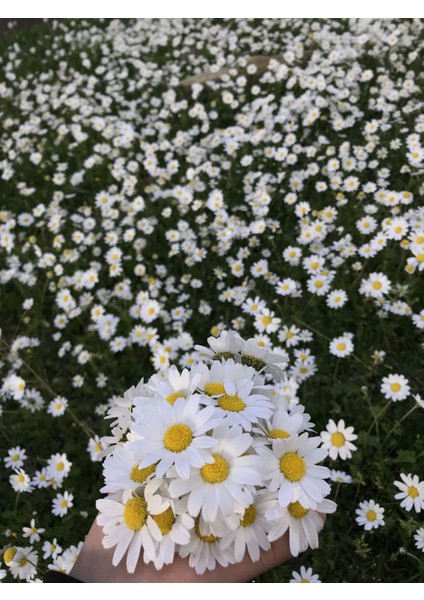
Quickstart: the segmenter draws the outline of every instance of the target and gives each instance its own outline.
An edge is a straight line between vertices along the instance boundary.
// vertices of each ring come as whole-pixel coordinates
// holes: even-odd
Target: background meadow
[[[0,41],[0,488],[0,575],[7,581],[37,580],[48,567],[69,572],[94,516],[103,474],[98,456],[111,432],[104,416],[133,384],[172,364],[188,369],[200,356],[194,346],[231,329],[288,358],[281,392],[290,407],[303,403],[319,435],[331,422],[354,428],[356,449],[342,459],[334,437],[326,464],[332,471],[332,499],[338,503],[338,512],[328,517],[317,548],[258,578],[262,582],[288,582],[301,567],[311,568],[322,582],[424,582],[424,409],[423,390],[424,270],[423,25],[420,19],[107,19],[50,21],[11,32]],[[357,523],[359,504],[372,500],[384,509],[383,518]],[[8,568],[11,547],[28,553],[20,570]]]

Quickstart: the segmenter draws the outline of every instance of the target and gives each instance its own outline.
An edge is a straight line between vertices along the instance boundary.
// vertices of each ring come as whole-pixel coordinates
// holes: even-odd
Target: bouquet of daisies
[[[215,568],[216,562],[224,566],[241,561],[247,551],[253,561],[258,561],[261,550],[269,550],[271,542],[289,532],[290,552],[295,556],[308,547],[316,548],[324,514],[334,512],[336,504],[326,498],[330,491],[328,469],[317,464],[327,456],[327,450],[320,448],[321,437],[311,435],[313,424],[301,404],[288,404],[283,392],[286,381],[284,357],[260,347],[254,339],[244,340],[237,333],[224,331],[218,338],[208,337],[209,348],[195,345],[202,359],[180,372],[174,365],[129,389],[114,405],[106,416],[112,420],[112,435],[101,440],[105,446],[104,474],[105,484],[101,491],[109,495],[97,501],[98,514],[97,521],[103,528],[103,546],[114,549],[113,564],[117,565],[125,555],[128,572],[133,573],[141,555],[145,563],[153,562],[157,569],[172,562],[176,554],[189,558],[189,564],[199,573]]]

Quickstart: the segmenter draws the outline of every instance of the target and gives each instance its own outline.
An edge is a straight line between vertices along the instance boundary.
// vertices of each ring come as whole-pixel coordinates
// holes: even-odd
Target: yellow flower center
[[[219,407],[225,410],[233,412],[239,412],[243,411],[246,406],[245,402],[239,396],[235,395],[229,395],[225,394],[219,398],[218,403]]]
[[[195,532],[198,538],[202,541],[206,543],[213,543],[217,541],[218,541],[219,537],[212,535],[202,535],[200,531],[199,521],[199,517],[197,517],[195,521]]]
[[[16,462],[20,459],[20,455],[19,454],[15,454],[12,458],[13,463],[14,462]]]
[[[145,524],[147,520],[148,513],[147,512],[147,505],[146,501],[142,498],[138,497],[134,497],[129,500],[126,504],[124,510],[124,520],[128,528],[137,531],[141,529]]]
[[[255,522],[256,518],[256,508],[254,504],[252,504],[247,508],[246,509],[244,515],[240,522],[240,526],[246,527],[250,526]]]
[[[18,479],[19,483],[23,483],[21,484],[25,483],[26,479],[25,481],[25,476],[21,474],[18,477]]]
[[[60,471],[64,470],[65,466],[63,462],[58,462],[60,463],[57,463],[56,468],[59,472]]]
[[[62,500],[60,504],[61,507],[64,508],[68,507],[68,501],[66,500]]]
[[[257,357],[251,355],[247,355],[243,354],[242,357],[242,364],[249,366],[251,366],[257,370],[261,370],[263,368],[267,366],[267,363],[263,360]]]
[[[381,289],[382,285],[383,284],[379,281],[374,281],[372,284],[373,288],[377,290]]]
[[[172,527],[175,522],[175,516],[171,507],[168,507],[165,511],[157,515],[152,515],[153,520],[155,521],[163,535],[167,534],[171,531]]]
[[[417,488],[415,486],[412,486],[408,487],[408,495],[413,499],[419,496],[419,492]]]
[[[272,320],[269,316],[263,316],[262,319],[262,323],[266,326],[270,324]]]
[[[306,473],[306,464],[302,457],[295,453],[291,452],[282,456],[280,460],[280,471],[288,480],[293,481],[300,481]]]
[[[336,350],[342,351],[346,350],[346,344],[343,342],[339,342],[341,343],[338,343],[336,347],[338,349]]]
[[[397,391],[398,393],[401,389],[401,385],[398,383],[392,383],[390,386],[391,390],[396,393]]]
[[[416,254],[416,258],[419,263],[423,263],[424,261],[424,253],[421,253],[417,255]]]
[[[181,397],[185,398],[188,397],[184,394],[180,392],[174,392],[166,397],[165,400],[171,405],[173,405],[175,402],[177,398]]]
[[[340,432],[334,432],[331,436],[331,441],[332,445],[336,447],[340,447],[344,445],[346,440],[345,436]]]
[[[290,435],[287,431],[280,429],[273,429],[268,432],[268,437],[272,439],[286,439],[290,437]]]
[[[155,470],[155,465],[153,464],[145,468],[140,469],[137,465],[134,465],[131,471],[130,478],[133,481],[137,483],[141,483],[145,481]]]
[[[234,358],[234,354],[228,351],[223,351],[221,352],[215,353],[214,358],[213,356],[214,360],[227,360],[231,358]]]
[[[297,501],[289,504],[288,507],[289,514],[293,517],[297,519],[300,519],[304,517],[309,511],[309,509],[305,509],[300,503],[301,502]]]
[[[205,385],[204,390],[205,393],[211,396],[223,394],[225,394],[225,388],[223,384],[218,382],[212,382]]]
[[[302,578],[300,582],[301,583],[310,583],[310,581],[304,578]]]
[[[316,280],[314,284],[316,288],[320,288],[323,287],[324,284],[323,284],[322,280]]]
[[[152,307],[149,307],[147,311],[148,315],[153,315],[155,311],[156,310]]]
[[[19,567],[23,567],[28,563],[28,559],[26,557],[22,557],[19,562]]]
[[[373,522],[376,520],[377,516],[376,512],[375,511],[370,509],[370,510],[367,511],[366,515],[366,519],[371,522]]]
[[[213,463],[206,463],[201,469],[201,475],[204,481],[211,484],[220,483],[226,480],[228,477],[230,469],[229,463],[220,455],[212,454],[215,462]]]
[[[11,562],[16,554],[17,550],[17,548],[12,546],[12,547],[7,548],[3,555],[4,562],[7,564]]]
[[[185,424],[174,424],[167,429],[164,436],[164,442],[165,448],[173,452],[181,452],[185,450],[192,442],[193,436],[191,429]]]

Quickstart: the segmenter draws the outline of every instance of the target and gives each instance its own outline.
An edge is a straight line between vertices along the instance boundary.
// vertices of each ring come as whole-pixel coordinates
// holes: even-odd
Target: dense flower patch
[[[424,236],[422,22],[411,19],[125,20],[55,21],[24,33],[14,32],[1,42],[0,131],[0,328],[1,573],[9,580],[36,580],[47,566],[69,572],[96,511],[102,472],[98,458],[125,433],[119,421],[134,383],[165,372],[174,364],[180,372],[202,359],[197,345],[232,329],[251,344],[249,355],[278,353],[287,365],[277,393],[289,419],[303,404],[327,453],[337,513],[328,516],[318,550],[308,551],[260,580],[267,581],[423,581],[424,470],[422,380]],[[118,421],[111,435],[103,417],[107,414]]]

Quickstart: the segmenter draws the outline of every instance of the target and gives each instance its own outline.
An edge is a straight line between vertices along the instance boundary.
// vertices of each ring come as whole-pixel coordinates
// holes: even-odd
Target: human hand
[[[134,573],[128,574],[124,559],[115,568],[112,564],[114,549],[105,549],[102,544],[103,534],[102,529],[95,520],[85,540],[83,547],[70,575],[84,582],[91,583],[190,583],[241,583],[250,581],[255,577],[283,563],[291,558],[289,543],[288,532],[282,537],[271,544],[271,548],[267,551],[261,551],[259,562],[253,562],[247,553],[241,562],[225,567],[218,564],[213,570],[208,570],[201,574],[197,574],[194,568],[190,567],[188,558],[175,557],[173,563],[164,566],[158,571],[152,563],[146,564],[140,560]]]

